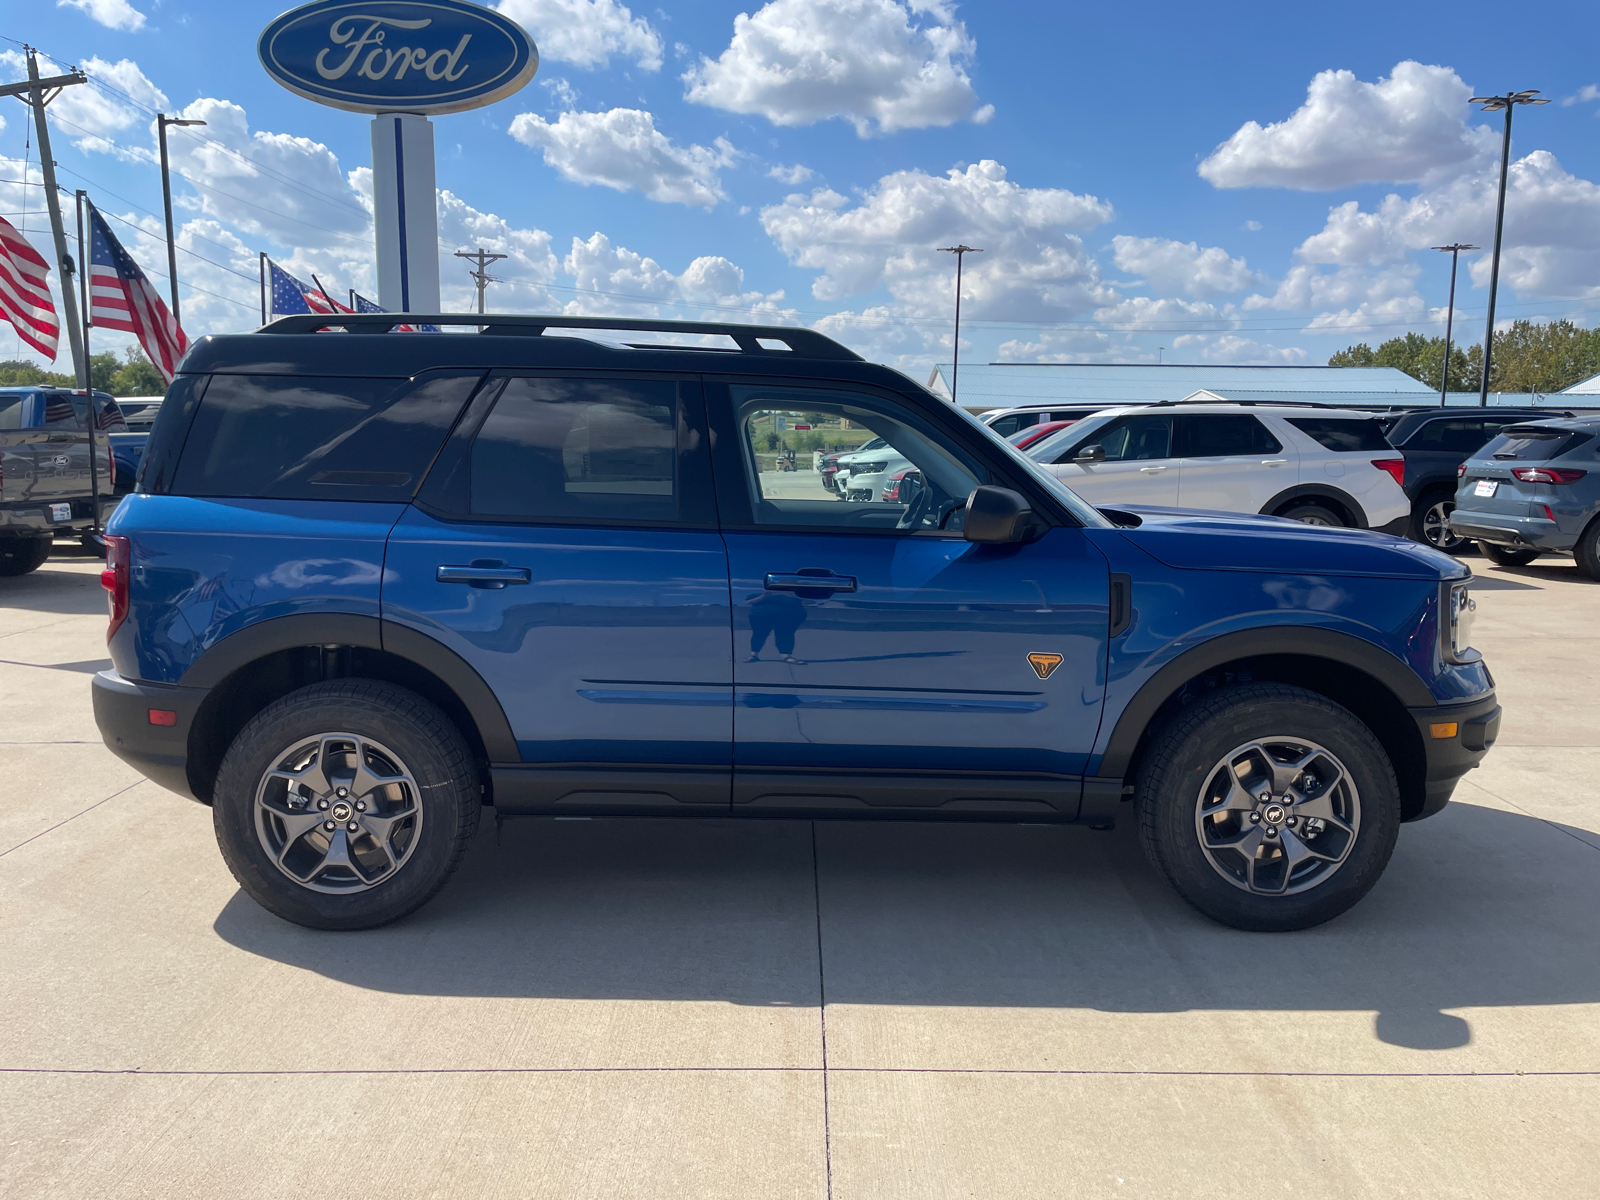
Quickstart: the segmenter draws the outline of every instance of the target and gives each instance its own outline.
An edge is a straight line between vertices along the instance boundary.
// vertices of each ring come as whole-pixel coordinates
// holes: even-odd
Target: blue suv
[[[1248,930],[1302,929],[1344,912],[1377,882],[1404,822],[1435,814],[1496,738],[1500,716],[1489,671],[1470,643],[1469,573],[1454,558],[1397,537],[1272,519],[1164,509],[1094,509],[957,408],[811,330],[688,323],[457,315],[426,320],[483,326],[475,335],[391,332],[392,317],[341,317],[345,332],[318,332],[319,317],[284,318],[253,334],[204,338],[189,351],[158,415],[137,485],[107,529],[111,669],[93,680],[96,718],[109,748],[159,783],[211,806],[220,849],[244,891],[282,918],[315,928],[366,929],[410,913],[441,888],[464,853],[485,804],[501,815],[866,819],[1111,824],[1135,812],[1149,858],[1188,902],[1212,918]],[[793,446],[796,423],[845,445],[880,438],[898,465],[882,499],[845,503]],[[599,330],[670,335],[668,341],[599,341]]]

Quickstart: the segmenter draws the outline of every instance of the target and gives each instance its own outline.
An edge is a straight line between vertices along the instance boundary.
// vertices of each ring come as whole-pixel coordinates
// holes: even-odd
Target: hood
[[[1468,568],[1448,555],[1407,539],[1359,529],[1314,527],[1282,518],[1147,506],[1118,506],[1107,511],[1123,537],[1165,565],[1179,569],[1253,571],[1280,574],[1384,576],[1434,580],[1468,577]],[[1125,523],[1127,514],[1136,518],[1139,524]]]

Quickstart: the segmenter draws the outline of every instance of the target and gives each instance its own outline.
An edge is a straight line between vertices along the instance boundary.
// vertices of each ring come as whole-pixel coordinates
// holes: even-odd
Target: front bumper
[[[1422,809],[1408,820],[1421,820],[1442,810],[1450,799],[1456,784],[1465,773],[1479,764],[1498,736],[1502,711],[1493,692],[1465,704],[1447,705],[1409,710],[1418,727],[1424,749],[1426,767]]]
[[[1486,513],[1457,508],[1451,515],[1448,527],[1459,536],[1514,548],[1524,548],[1557,551],[1571,550],[1577,538],[1562,533],[1555,522],[1544,518]]]
[[[129,681],[110,669],[97,674],[92,681],[93,708],[97,725],[108,748],[152,781],[187,798],[196,799],[187,776],[188,740],[195,717],[209,690]],[[174,725],[151,724],[150,710],[176,713]]]

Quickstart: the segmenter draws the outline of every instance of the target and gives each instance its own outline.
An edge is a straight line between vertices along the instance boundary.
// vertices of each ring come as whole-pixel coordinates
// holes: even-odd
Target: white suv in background
[[[1180,403],[1118,408],[1100,412],[1042,440],[1025,452],[1092,504],[1150,505],[1280,516],[1315,525],[1359,527],[1404,534],[1411,509],[1403,489],[1404,459],[1385,439],[1380,422],[1371,413],[1314,406]]]

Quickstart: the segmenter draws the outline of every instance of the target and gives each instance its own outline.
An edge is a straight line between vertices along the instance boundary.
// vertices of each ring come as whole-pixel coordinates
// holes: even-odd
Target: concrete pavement
[[[1600,701],[1600,593],[1561,559],[1503,571],[1478,561],[1479,634],[1508,711],[1501,742],[1440,817],[1406,828],[1384,881],[1347,917],[1301,935],[1252,936],[1216,927],[1189,911],[1145,865],[1132,830],[775,822],[487,821],[462,871],[435,901],[404,923],[368,934],[318,934],[273,919],[240,894],[215,851],[208,811],[143,781],[101,748],[89,709],[88,676],[104,665],[103,604],[90,559],[57,558],[33,576],[0,585],[0,1195],[133,1197],[314,1195],[648,1197],[1439,1196],[1592,1195],[1600,1112]]]

